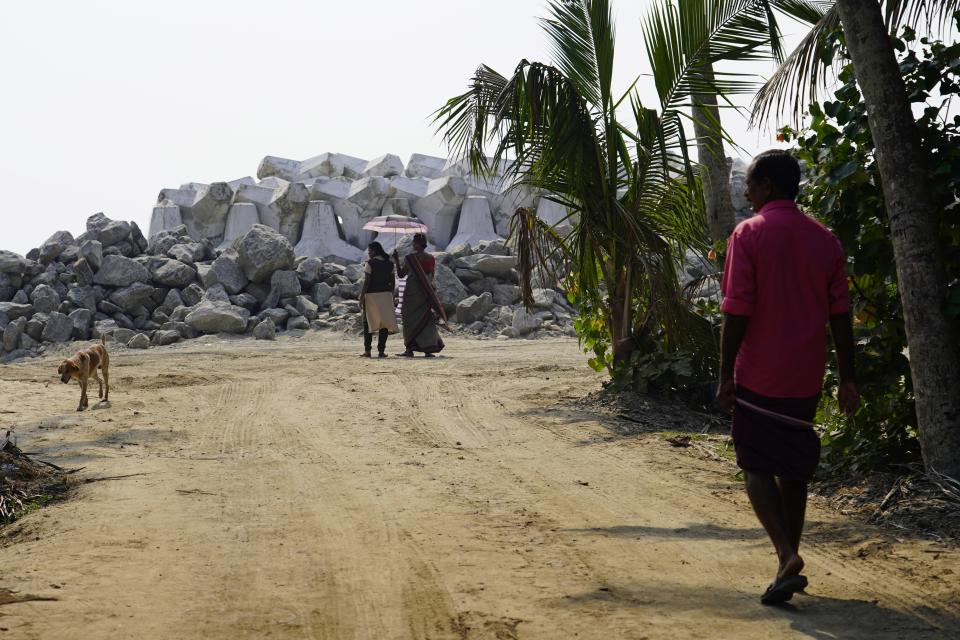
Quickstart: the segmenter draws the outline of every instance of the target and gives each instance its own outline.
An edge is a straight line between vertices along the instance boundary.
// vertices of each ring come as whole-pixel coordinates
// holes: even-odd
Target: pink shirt
[[[838,239],[816,220],[802,213],[792,200],[776,200],[767,203],[757,215],[740,223],[730,237],[721,289],[724,297],[720,310],[726,313],[751,317],[735,363],[735,382],[761,395],[779,398],[809,397],[821,392],[826,360],[826,335],[829,315],[849,311],[847,278],[844,269],[844,255]]]

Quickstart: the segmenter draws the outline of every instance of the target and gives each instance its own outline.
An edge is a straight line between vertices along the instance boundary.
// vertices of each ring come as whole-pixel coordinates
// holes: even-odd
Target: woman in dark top
[[[368,261],[365,267],[365,275],[360,300],[360,304],[364,322],[364,357],[371,357],[372,338],[374,330],[378,332],[378,353],[380,358],[386,357],[385,349],[388,334],[399,332],[394,309],[394,267],[379,241],[368,244]]]

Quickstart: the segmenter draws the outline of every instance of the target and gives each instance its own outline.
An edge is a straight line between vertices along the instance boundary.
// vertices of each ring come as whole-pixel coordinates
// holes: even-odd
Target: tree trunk
[[[928,194],[926,164],[909,101],[877,0],[836,0],[849,51],[867,109],[888,214],[906,330],[923,459],[927,469],[960,478],[960,342],[944,312],[946,285],[937,235],[935,210]]]
[[[702,176],[707,226],[712,241],[727,240],[735,225],[735,211],[732,201],[729,184],[730,170],[725,157],[722,136],[720,129],[720,115],[716,95],[706,94],[693,95],[693,105],[692,116],[694,123],[694,131],[697,141],[698,161],[702,168]],[[713,77],[712,66],[706,73]]]

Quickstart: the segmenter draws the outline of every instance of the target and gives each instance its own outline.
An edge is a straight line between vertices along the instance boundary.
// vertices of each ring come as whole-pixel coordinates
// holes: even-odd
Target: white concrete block
[[[427,193],[413,204],[414,214],[423,221],[429,228],[428,238],[438,247],[442,249],[446,247],[453,233],[457,215],[467,191],[466,184],[462,178],[451,176],[430,180]]]
[[[574,218],[570,217],[567,207],[544,196],[539,199],[536,210],[536,214],[539,219],[552,226],[559,235],[564,236],[568,235],[573,228]]]
[[[216,182],[208,185],[197,183],[188,183],[188,188],[162,190],[157,201],[168,200],[179,207],[182,220],[193,239],[208,239],[219,242],[222,238],[230,205],[234,195],[233,189],[226,182]]]
[[[217,249],[224,250],[230,247],[237,238],[241,237],[255,225],[260,223],[258,212],[255,204],[248,202],[237,202],[231,206],[228,213],[224,236],[223,240]]]
[[[304,221],[303,230],[300,241],[295,248],[296,255],[324,258],[335,257],[354,262],[363,260],[365,252],[345,242],[340,236],[335,212],[330,203],[322,201],[311,201],[307,208]]]
[[[295,160],[271,156],[267,156],[262,159],[257,171],[257,178],[262,179],[274,176],[282,178],[289,181],[295,180],[301,171],[301,163]]]
[[[174,229],[182,224],[182,220],[179,207],[168,200],[164,200],[153,208],[149,229],[148,237],[152,237],[162,231],[170,230]]]
[[[256,180],[251,176],[246,176],[228,182],[227,184],[236,192],[241,185],[256,185]]]
[[[405,169],[404,175],[409,178],[419,178],[434,179],[442,176],[443,169],[447,162],[446,158],[437,157],[414,153],[410,156]]]
[[[429,188],[429,180],[425,178],[411,178],[402,176],[398,176],[391,179],[388,194],[388,198],[403,198],[414,201],[424,196]]]
[[[467,196],[462,205],[456,235],[449,241],[448,248],[453,248],[466,244],[475,249],[481,241],[498,239],[494,224],[492,214],[488,199],[483,196]]]
[[[398,156],[391,154],[387,154],[368,162],[361,172],[362,176],[367,177],[371,176],[390,177],[402,175],[404,169],[403,164]]]

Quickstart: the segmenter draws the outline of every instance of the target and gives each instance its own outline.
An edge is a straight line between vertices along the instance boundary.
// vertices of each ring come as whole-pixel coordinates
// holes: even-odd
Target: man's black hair
[[[786,150],[773,149],[761,153],[754,157],[747,174],[748,179],[757,182],[766,178],[774,185],[780,194],[793,200],[798,196],[801,173],[798,161]]]

